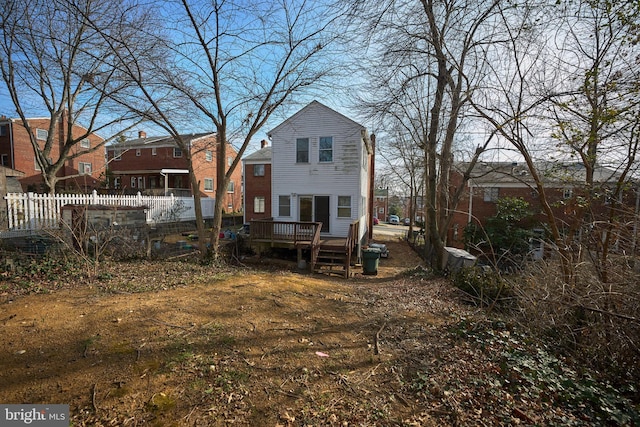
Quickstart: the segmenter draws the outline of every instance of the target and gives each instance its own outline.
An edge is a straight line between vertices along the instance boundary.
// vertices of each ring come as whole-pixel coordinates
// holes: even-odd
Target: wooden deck
[[[331,272],[334,267],[340,267],[345,277],[350,277],[350,270],[353,250],[357,244],[359,221],[355,221],[350,226],[349,236],[343,238],[335,237],[320,237],[320,231],[323,223],[317,222],[285,222],[269,220],[255,220],[250,222],[250,244],[260,254],[265,247],[274,248],[285,248],[297,250],[298,263],[302,262],[302,250],[310,250],[310,266],[312,272],[317,271],[325,265]]]

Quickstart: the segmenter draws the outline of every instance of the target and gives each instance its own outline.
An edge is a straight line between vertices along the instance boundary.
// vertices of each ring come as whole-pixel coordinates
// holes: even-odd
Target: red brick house
[[[192,195],[188,174],[188,163],[186,157],[171,136],[148,137],[144,131],[139,131],[138,138],[107,146],[108,176],[108,188],[119,193],[138,193],[156,195],[173,194],[177,196],[188,196]],[[196,177],[200,184],[199,190],[202,197],[215,197],[215,180],[217,176],[216,157],[216,133],[182,134],[182,139],[191,151],[192,163]],[[242,207],[241,180],[242,172],[237,168],[233,173],[226,196],[225,205],[225,212],[239,212]],[[228,160],[224,163],[229,167],[238,154],[230,144],[227,148]]]
[[[530,204],[531,209],[537,216],[537,220],[543,225],[545,219],[535,185],[526,165],[513,162],[479,162],[472,171],[456,210],[453,214],[453,219],[447,235],[447,246],[464,248],[464,229],[468,223],[484,224],[486,219],[496,214],[496,203],[499,198],[521,198]],[[543,179],[546,194],[557,218],[567,223],[574,211],[575,195],[584,182],[585,167],[578,163],[566,164],[550,163],[548,164],[539,164],[537,168]],[[607,209],[607,197],[608,189],[613,187],[619,175],[614,170],[598,165],[594,171],[594,181],[601,196],[593,208],[594,216],[604,214]],[[628,212],[633,213],[635,202],[635,194],[630,188],[620,199]],[[457,172],[452,173],[451,184],[453,189],[457,188],[462,181],[462,173],[468,165],[462,162],[456,166]]]
[[[244,187],[243,191],[244,197],[244,223],[254,220],[272,218],[271,167],[271,149],[266,140],[261,140],[261,149],[247,156],[243,160],[243,165]]]
[[[44,187],[40,168],[36,161],[34,152],[29,135],[21,119],[16,119],[0,117],[0,165],[19,171],[23,173],[19,180],[24,191],[44,192]],[[66,190],[71,191],[89,191],[101,187],[105,171],[105,164],[104,151],[100,148],[68,160],[58,173],[58,177],[73,177],[58,181],[56,191]],[[85,138],[73,148],[72,154],[89,150],[104,142],[103,138],[78,125],[74,125],[72,132],[73,138],[79,138],[86,134]],[[55,136],[50,157],[51,161],[55,161],[59,158],[62,147],[67,136],[63,117],[60,122],[54,124],[53,129]],[[36,140],[44,145],[49,133],[51,120],[47,118],[29,118],[28,121],[35,134]]]
[[[387,221],[388,217],[389,202],[388,197],[389,192],[388,188],[383,189],[379,188],[374,190],[373,211],[373,217],[378,219],[381,221]]]

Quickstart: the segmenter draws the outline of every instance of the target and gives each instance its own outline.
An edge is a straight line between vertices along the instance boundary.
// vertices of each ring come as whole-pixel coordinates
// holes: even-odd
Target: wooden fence
[[[152,224],[195,220],[194,197],[157,196],[143,196],[140,192],[136,195],[99,195],[95,190],[90,194],[62,194],[10,193],[5,197],[6,203],[6,217],[4,226],[0,228],[12,232],[28,232],[46,229],[54,229],[59,227],[61,207],[65,205],[103,205],[114,206],[145,207],[147,223]],[[214,206],[214,198],[202,198],[201,202],[203,215],[205,219],[213,218]]]

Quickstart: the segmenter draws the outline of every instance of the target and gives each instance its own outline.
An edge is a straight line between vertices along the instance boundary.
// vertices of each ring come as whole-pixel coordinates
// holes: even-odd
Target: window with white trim
[[[84,175],[90,175],[92,172],[92,164],[87,162],[79,162],[78,167],[79,174]]]
[[[122,150],[120,149],[115,149],[114,152],[114,160],[116,161],[120,161],[122,158]]]
[[[156,147],[152,147],[151,150],[151,152],[152,156],[156,156],[157,154],[157,149]]]
[[[296,163],[309,163],[309,138],[297,138],[296,141]]]
[[[131,188],[136,188],[136,177],[131,177]]]
[[[214,182],[213,178],[204,178],[204,191],[208,192],[212,192],[214,189]]]
[[[228,166],[231,166],[233,162],[233,157],[228,157],[227,160]]]
[[[338,196],[337,216],[340,218],[351,218],[351,214],[352,210],[351,205],[351,196]]]
[[[174,158],[178,158],[182,157],[182,150],[180,148],[176,147],[174,148],[173,149],[173,156]]]
[[[495,187],[491,187],[489,188],[485,188],[484,191],[484,195],[483,200],[486,202],[497,202],[499,197],[499,188]]]
[[[255,164],[257,165],[253,165],[253,175],[256,176],[264,176],[265,174],[265,165],[263,164]]]
[[[3,166],[9,166],[9,159],[8,154],[2,154],[0,157],[0,164]]]
[[[4,124],[2,125],[0,125],[0,136],[4,136],[8,135],[8,125]]]
[[[333,137],[320,137],[319,142],[319,162],[333,162]]]
[[[87,138],[85,138],[80,141],[80,147],[83,148],[91,148],[91,144],[89,139]]]
[[[290,217],[291,215],[291,205],[290,196],[288,195],[280,195],[279,198],[279,216],[284,217]]]
[[[235,185],[236,184],[232,181],[230,181],[228,185],[227,193],[234,193]]]
[[[41,140],[47,140],[48,136],[48,130],[42,129],[36,129],[36,139]]]
[[[254,213],[264,213],[265,211],[265,197],[263,196],[255,196],[254,199],[254,207],[253,209]]]
[[[38,163],[36,158],[34,156],[35,170],[37,171],[41,171],[41,169]],[[48,158],[47,160],[49,165],[53,164],[52,158]]]
[[[213,154],[212,150],[206,150],[205,153],[205,160],[208,162],[212,162],[213,158]]]

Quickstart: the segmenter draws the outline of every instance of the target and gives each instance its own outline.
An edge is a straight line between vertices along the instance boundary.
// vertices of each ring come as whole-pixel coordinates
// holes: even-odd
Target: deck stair
[[[314,265],[314,272],[321,273],[335,273],[340,274],[347,278],[351,276],[352,255],[356,246],[359,222],[355,221],[350,227],[349,234],[346,239],[322,239],[319,243],[317,254]]]

